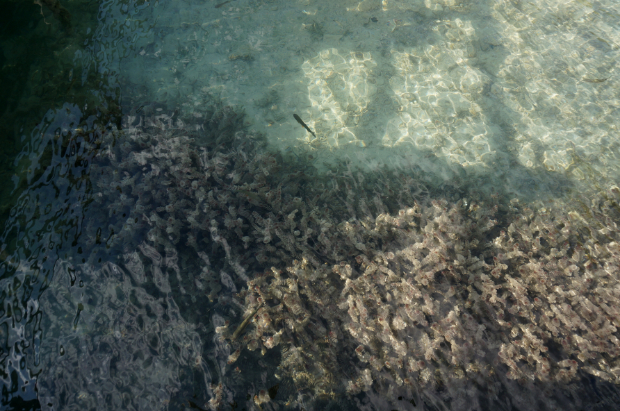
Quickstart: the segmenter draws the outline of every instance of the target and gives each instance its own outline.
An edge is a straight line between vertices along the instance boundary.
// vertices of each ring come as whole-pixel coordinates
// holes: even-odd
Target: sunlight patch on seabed
[[[524,3],[518,8],[507,2],[499,2],[491,14],[503,29],[498,35],[505,40],[500,43],[509,53],[502,62],[499,74],[502,86],[496,96],[512,117],[515,130],[514,140],[519,152],[519,161],[526,167],[542,166],[549,171],[569,172],[579,180],[592,173],[609,177],[617,177],[618,167],[614,165],[613,134],[617,132],[615,109],[619,81],[613,72],[613,62],[617,55],[619,31],[603,22],[604,7],[594,9],[590,3],[561,1],[544,4]],[[597,164],[588,164],[595,157]]]
[[[387,80],[397,111],[380,103],[375,121],[385,130],[379,142],[382,147],[398,149],[427,150],[462,166],[490,166],[499,158],[506,158],[506,150],[513,152],[519,164],[528,169],[542,168],[554,172],[570,173],[580,179],[591,172],[608,175],[618,172],[609,149],[611,134],[617,130],[612,117],[617,79],[612,77],[611,63],[618,47],[618,30],[602,23],[589,36],[584,34],[584,25],[601,19],[591,7],[571,2],[553,2],[547,5],[523,4],[519,7],[509,2],[498,2],[490,12],[494,24],[480,26],[477,22],[458,18],[436,20],[432,30],[441,41],[398,50],[391,48],[389,64],[394,68]],[[343,52],[333,48],[324,50],[301,65],[308,83],[308,95],[313,107],[307,111],[309,125],[323,137],[315,139],[308,133],[303,140],[315,148],[322,146],[332,149],[366,145],[355,127],[367,120],[368,108],[378,96],[373,70],[381,70],[371,52]],[[408,21],[394,19],[390,31],[411,25]],[[454,7],[458,5],[438,2],[427,2],[426,7]],[[583,163],[594,155],[601,163],[595,165]],[[356,10],[371,6],[366,0],[358,4]],[[556,31],[545,28],[546,23],[555,23]],[[497,76],[490,76],[488,67],[495,67]],[[509,131],[498,123],[512,124]],[[563,24],[569,20],[576,22],[572,27]],[[600,89],[603,82],[608,90]]]
[[[311,128],[319,126],[315,133],[320,136],[315,139],[309,134],[303,141],[311,145],[322,142],[333,148],[348,144],[353,144],[363,148],[365,145],[364,141],[358,138],[350,126],[355,126],[359,121],[359,117],[365,113],[372,98],[376,91],[376,87],[371,77],[371,70],[377,66],[369,53],[356,52],[340,53],[336,48],[321,50],[318,55],[302,64],[302,69],[308,81],[308,96],[312,106],[309,110],[309,117],[314,119],[309,124]]]
[[[487,76],[479,70],[468,66],[468,59],[476,55],[472,42],[475,37],[475,31],[470,23],[457,19],[453,21],[443,20],[433,29],[448,40],[448,48],[432,45],[416,47],[402,52],[392,50],[392,63],[397,72],[389,81],[390,87],[400,105],[396,116],[388,120],[382,144],[389,147],[412,145],[418,149],[431,150],[462,166],[485,165],[485,157],[494,153],[487,139],[493,135],[482,109],[475,100],[489,80]]]
[[[485,172],[496,169],[498,174],[543,170],[578,178],[588,175],[602,175],[612,179],[620,174],[614,142],[617,125],[618,78],[613,69],[620,37],[607,14],[613,11],[606,5],[593,6],[576,1],[550,1],[542,3],[499,1],[487,4],[470,1],[396,0],[362,0],[340,5],[307,6],[305,10],[282,4],[247,6],[229,4],[216,9],[197,2],[184,17],[179,30],[172,21],[156,29],[157,35],[141,44],[139,58],[126,63],[136,90],[142,90],[140,83],[148,76],[147,88],[154,88],[154,101],[165,101],[172,108],[176,103],[199,118],[207,93],[218,95],[228,104],[244,105],[256,131],[265,132],[276,150],[319,150],[321,161],[336,162],[350,153],[395,166],[392,154],[406,156],[414,162],[431,152],[449,163]],[[293,120],[292,113],[298,114],[317,137],[306,131]],[[273,25],[272,7],[281,13],[281,24]],[[361,12],[371,16],[360,28]]]

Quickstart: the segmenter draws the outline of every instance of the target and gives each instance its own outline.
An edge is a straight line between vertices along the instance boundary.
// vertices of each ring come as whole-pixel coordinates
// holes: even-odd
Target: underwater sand
[[[371,169],[379,164],[401,167],[415,164],[441,181],[454,179],[457,168],[472,180],[484,176],[485,184],[514,195],[539,195],[550,190],[558,197],[557,187],[586,187],[594,182],[613,181],[618,177],[617,102],[620,89],[613,65],[618,55],[617,7],[613,3],[549,2],[400,1],[274,2],[235,0],[216,8],[219,2],[154,3],[133,17],[153,25],[146,36],[137,39],[136,53],[122,62],[123,84],[129,98],[138,98],[130,91],[140,89],[143,101],[157,101],[201,115],[205,92],[220,96],[226,103],[243,105],[254,129],[267,134],[273,148],[316,157],[319,163],[336,164],[348,158],[362,168]],[[318,137],[314,137],[293,119],[296,112]]]

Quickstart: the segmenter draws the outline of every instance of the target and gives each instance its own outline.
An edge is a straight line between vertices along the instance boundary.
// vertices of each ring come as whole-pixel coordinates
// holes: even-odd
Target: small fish
[[[227,4],[228,3],[229,3],[233,0],[228,0],[226,1],[225,1],[216,5],[215,8],[219,8]]]
[[[295,114],[293,115],[296,121],[301,125],[316,138],[316,136],[314,132],[309,128],[297,114]]]
[[[135,114],[142,114],[144,113],[143,110],[145,106],[145,104],[141,104],[143,105],[138,106],[135,111]]]
[[[607,80],[607,78],[584,78],[586,77],[582,78],[583,81],[591,83],[601,83]]]
[[[261,304],[245,319],[242,322],[237,328],[231,337],[231,341],[235,341],[245,329],[252,319],[256,314],[262,307],[263,305]]]

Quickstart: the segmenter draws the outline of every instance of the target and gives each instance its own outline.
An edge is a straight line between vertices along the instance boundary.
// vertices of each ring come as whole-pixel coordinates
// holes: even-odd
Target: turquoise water
[[[188,0],[175,2],[121,1],[40,3],[6,2],[0,28],[2,162],[0,259],[0,362],[3,409],[165,409],[562,410],[618,409],[620,373],[620,261],[618,165],[618,6],[615,2],[557,1],[534,2],[378,1],[309,2]]]

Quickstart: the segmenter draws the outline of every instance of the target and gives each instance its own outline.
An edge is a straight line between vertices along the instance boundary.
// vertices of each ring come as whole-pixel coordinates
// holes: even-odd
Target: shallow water
[[[113,1],[60,3],[65,11],[54,13],[43,5],[9,2],[5,7],[0,42],[3,87],[0,265],[0,365],[5,409],[455,409],[616,409],[620,372],[616,306],[620,261],[618,253],[618,77],[614,65],[618,56],[620,10],[615,2],[426,1],[292,2],[247,0],[160,2]],[[458,317],[464,331],[451,338],[445,320]],[[420,293],[413,299],[389,284],[407,282]],[[365,306],[372,318],[366,327],[361,325]],[[249,314],[257,314],[246,326],[233,333]],[[404,314],[416,303],[423,314]],[[461,348],[482,344],[484,352]],[[375,364],[363,352],[382,360]],[[311,133],[292,116],[296,113]]]

